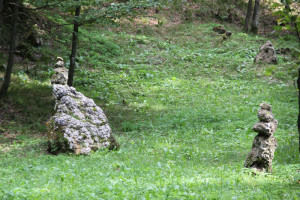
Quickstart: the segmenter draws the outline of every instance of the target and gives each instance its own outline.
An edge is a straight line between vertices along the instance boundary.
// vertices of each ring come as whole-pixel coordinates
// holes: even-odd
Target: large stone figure
[[[76,91],[75,87],[70,87],[66,85],[67,81],[67,69],[63,66],[64,64],[62,58],[58,58],[58,61],[55,66],[55,70],[56,72],[51,79],[53,86],[53,95],[56,101],[55,110],[55,114],[50,119],[47,124],[50,133],[49,136],[49,150],[51,153],[66,152],[73,152],[76,154],[84,154],[88,155],[92,150],[96,150],[100,148],[104,148],[115,149],[119,147],[119,144],[113,136],[106,117],[101,108],[96,105],[93,100],[86,97],[81,93]]]
[[[274,153],[277,145],[277,140],[273,135],[277,128],[278,122],[274,117],[271,111],[271,106],[265,103],[260,104],[261,109],[258,111],[258,115],[259,121],[252,128],[253,131],[258,132],[258,135],[254,139],[251,152],[248,155],[245,162],[245,167],[250,168],[254,168],[260,171],[272,172],[272,161],[274,157]]]
[[[261,46],[259,52],[256,57],[254,61],[256,63],[276,64],[277,64],[278,59],[276,53],[276,52],[271,42],[269,41],[268,41],[263,45]]]

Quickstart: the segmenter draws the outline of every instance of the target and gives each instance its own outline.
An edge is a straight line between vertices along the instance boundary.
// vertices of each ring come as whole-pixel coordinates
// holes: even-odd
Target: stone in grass
[[[265,122],[269,122],[273,121],[274,117],[272,113],[271,112],[271,111],[263,109],[262,109],[258,111],[257,117],[258,117],[260,121]]]
[[[259,52],[256,57],[254,61],[256,63],[262,63],[273,64],[277,64],[278,59],[276,53],[276,52],[271,42],[269,41],[268,41],[263,45],[261,46]]]
[[[54,70],[55,72],[51,78],[51,84],[58,84],[65,85],[67,84],[68,76],[68,69],[64,67],[64,63],[63,58],[59,57],[57,57],[57,62],[54,67]]]
[[[118,143],[112,134],[111,128],[109,127],[107,119],[101,108],[96,105],[93,100],[86,97],[81,93],[77,92],[75,88],[59,84],[53,84],[53,94],[56,100],[55,113],[50,119],[47,124],[50,133],[49,138],[49,147],[48,149],[50,153],[56,154],[60,152],[73,152],[78,155],[83,154],[88,155],[92,151],[94,151],[100,148],[108,148],[111,150],[119,148],[119,144]]]
[[[260,104],[260,108],[263,110],[266,110],[271,111],[272,108],[271,105],[268,104],[264,102]]]
[[[277,128],[277,121],[275,122],[257,122],[252,128],[253,131],[257,132],[261,135],[268,136],[272,136],[273,134]]]
[[[248,155],[244,165],[248,168],[253,168],[259,171],[273,172],[272,171],[272,162],[277,145],[277,141],[275,137],[273,136],[267,137],[259,135],[257,135],[254,139],[252,146],[252,150]]]
[[[252,130],[259,133],[254,139],[251,152],[247,156],[244,166],[248,168],[253,168],[259,171],[263,171],[272,172],[272,161],[274,157],[275,150],[277,146],[277,140],[273,135],[277,128],[278,122],[274,117],[271,110],[271,105],[264,103],[260,104],[261,109],[258,111],[258,115],[259,121],[253,126]]]
[[[217,26],[213,28],[213,31],[219,34],[224,34],[228,37],[229,37],[233,34],[231,32],[226,30],[223,26]]]

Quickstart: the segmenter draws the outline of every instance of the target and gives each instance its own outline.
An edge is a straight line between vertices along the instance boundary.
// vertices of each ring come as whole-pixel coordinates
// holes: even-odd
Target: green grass
[[[12,108],[19,108],[21,119],[5,120],[0,131],[15,133],[13,140],[4,134],[0,135],[0,199],[237,199],[300,199],[300,168],[296,128],[297,110],[297,91],[292,83],[295,78],[296,62],[291,56],[279,56],[279,64],[275,66],[254,65],[253,61],[258,49],[267,39],[242,33],[235,27],[226,27],[234,32],[231,38],[221,43],[221,37],[212,31],[213,23],[204,24],[189,23],[165,27],[147,27],[147,32],[136,34],[134,28],[118,31],[93,30],[89,27],[82,31],[83,36],[74,85],[82,92],[96,101],[104,110],[111,126],[121,145],[118,151],[98,151],[88,156],[76,156],[65,154],[55,156],[46,154],[43,122],[51,115],[53,104],[49,98],[51,94],[48,82],[30,81],[24,83],[24,79],[16,79],[14,85],[10,90],[10,100],[2,101],[2,105],[9,105],[9,102],[17,102]],[[243,167],[243,163],[251,147],[255,134],[250,128],[258,121],[256,114],[259,104],[263,101],[269,102],[273,107],[273,112],[279,123],[275,136],[279,140],[273,163],[273,173],[260,173],[256,175],[253,171]],[[280,39],[271,39],[277,49],[286,45],[296,45],[295,41],[284,42]],[[35,137],[29,130],[41,134]],[[67,58],[67,48],[59,50],[65,53]],[[38,125],[33,127],[35,121]],[[46,103],[43,97],[47,97]]]

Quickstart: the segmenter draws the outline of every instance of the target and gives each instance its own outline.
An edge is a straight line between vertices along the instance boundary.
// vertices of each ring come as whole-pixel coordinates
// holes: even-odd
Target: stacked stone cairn
[[[54,110],[56,111],[47,123],[47,125],[49,132],[48,152],[55,154],[62,152],[72,152],[76,154],[81,154],[88,155],[92,151],[102,148],[116,149],[120,146],[113,135],[107,119],[101,108],[96,105],[93,100],[86,97],[81,93],[76,91],[76,88],[67,86],[68,74],[68,70],[64,67],[64,63],[62,58],[59,57],[54,69],[55,73],[51,78],[51,83],[53,84],[53,88],[52,92],[56,102]]]
[[[259,120],[252,128],[253,131],[258,132],[258,135],[254,139],[251,152],[247,156],[244,166],[248,168],[254,168],[260,171],[268,172],[272,172],[272,162],[277,144],[277,139],[273,136],[277,128],[278,122],[274,117],[271,110],[271,105],[265,103],[261,103],[260,106],[261,109],[259,110],[257,115]]]
[[[54,67],[55,74],[51,77],[51,82],[52,86],[54,84],[66,85],[67,84],[68,76],[68,70],[69,69],[65,68],[63,58],[59,57],[57,57],[57,62]]]

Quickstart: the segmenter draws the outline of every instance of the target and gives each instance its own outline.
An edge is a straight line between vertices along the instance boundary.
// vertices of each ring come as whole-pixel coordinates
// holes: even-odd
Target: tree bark
[[[298,118],[297,124],[298,128],[299,140],[299,154],[300,152],[300,65],[298,68],[298,77],[297,81],[298,89],[298,104],[299,108],[297,109],[299,109]]]
[[[13,66],[14,62],[14,55],[16,48],[15,41],[16,43],[17,31],[17,21],[19,10],[19,6],[14,6],[14,13],[12,21],[12,31],[11,35],[10,48],[8,60],[6,72],[2,87],[0,92],[0,96],[4,96],[7,92],[10,82],[12,71]],[[15,3],[18,5],[18,2]]]
[[[253,16],[251,30],[252,33],[256,34],[258,33],[258,29],[259,13],[259,8],[260,0],[255,0],[255,2]]]
[[[291,27],[294,26],[295,30],[295,36],[297,37],[299,44],[300,47],[300,38],[299,31],[296,20],[298,19],[293,17],[292,16],[290,23]],[[287,1],[285,3],[285,10],[287,10],[286,14],[289,15],[289,13],[292,13],[292,11],[290,7],[290,5],[291,3]]]
[[[3,1],[5,0],[0,0],[0,48],[2,43],[3,38],[2,34],[3,30],[3,16],[4,18],[3,13]]]
[[[79,24],[78,19],[80,15],[81,6],[77,6],[79,7],[76,7],[74,19],[74,28],[72,38],[72,49],[70,57],[70,66],[68,76],[68,85],[71,86],[73,85],[73,80],[75,68],[76,62],[75,64],[76,59],[76,55],[78,40],[78,34]]]
[[[245,20],[244,31],[248,32],[250,20],[252,12],[252,8],[253,0],[249,0],[248,3],[247,12]]]

